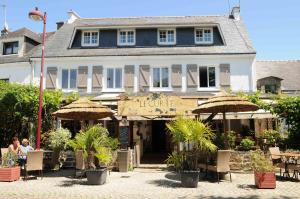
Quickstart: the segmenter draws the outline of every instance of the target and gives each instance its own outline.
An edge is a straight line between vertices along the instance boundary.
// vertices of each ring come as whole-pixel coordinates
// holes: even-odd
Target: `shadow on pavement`
[[[63,187],[71,187],[75,185],[88,185],[87,182],[88,181],[82,180],[78,180],[74,179],[72,180],[65,180],[63,181],[59,184],[56,186]]]
[[[173,188],[181,187],[181,183],[180,182],[164,179],[160,179],[158,180],[153,180],[146,182],[149,184],[150,184],[162,187]]]

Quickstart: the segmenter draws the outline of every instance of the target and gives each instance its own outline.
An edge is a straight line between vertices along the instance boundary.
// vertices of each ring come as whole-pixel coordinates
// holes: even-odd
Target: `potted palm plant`
[[[76,137],[67,143],[75,150],[82,150],[87,163],[87,167],[86,172],[88,184],[93,185],[101,185],[106,182],[107,174],[107,165],[111,162],[112,158],[112,150],[116,143],[115,139],[109,137],[109,134],[107,129],[98,124],[94,126],[89,127],[85,130],[83,130],[75,136]]]
[[[10,182],[19,180],[20,176],[20,172],[21,170],[19,165],[18,167],[18,155],[14,153],[10,152],[3,154],[2,159],[2,163],[0,169],[0,181]]]
[[[201,151],[215,151],[217,148],[212,141],[215,135],[209,126],[199,120],[184,118],[180,116],[173,121],[167,124],[167,128],[172,136],[175,143],[183,143],[184,146],[182,151],[177,153],[183,157],[178,159],[182,160],[180,171],[181,182],[184,187],[197,187],[199,179],[198,158],[197,154]]]
[[[271,161],[266,158],[261,151],[257,150],[256,151],[252,151],[250,157],[251,157],[251,161],[252,167],[254,171],[255,185],[260,189],[272,189],[276,188],[276,183],[275,168],[272,164]]]

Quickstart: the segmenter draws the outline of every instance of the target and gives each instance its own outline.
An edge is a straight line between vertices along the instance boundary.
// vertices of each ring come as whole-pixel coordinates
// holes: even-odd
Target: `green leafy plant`
[[[172,154],[169,154],[167,159],[165,161],[168,167],[173,166],[174,166],[175,170],[177,171],[181,169],[182,164],[183,160],[183,156],[182,155],[177,153],[178,152],[172,152]]]
[[[248,151],[252,149],[255,144],[256,143],[252,140],[248,138],[244,138],[241,142],[240,144],[240,148],[245,151]]]
[[[239,93],[240,96],[245,98],[249,100],[257,105],[262,109],[269,111],[274,114],[281,118],[284,118],[286,123],[288,127],[288,133],[289,131],[288,137],[285,141],[285,144],[290,148],[296,149],[300,149],[299,141],[300,139],[300,97],[299,95],[293,96],[289,96],[281,94],[276,95],[272,97],[272,99],[273,103],[267,103],[261,99],[261,94],[259,91],[255,93],[248,95],[242,92]]]
[[[35,136],[35,131],[37,124],[37,116],[39,100],[39,88],[35,86],[31,85],[26,85],[14,83],[8,83],[0,80],[0,108],[1,112],[0,123],[0,145],[3,146],[7,145],[11,140],[14,135],[18,135],[20,137],[29,137],[29,135],[34,134]],[[45,90],[43,94],[42,127],[42,133],[49,131],[52,127],[52,120],[53,122],[52,113],[59,109],[63,93],[60,91],[53,91]]]
[[[200,151],[206,151],[204,150],[214,151],[218,148],[213,144],[212,140],[214,139],[215,135],[209,126],[199,120],[190,119],[179,116],[173,121],[167,124],[167,129],[172,136],[175,143],[187,143],[188,147],[183,149],[182,155],[183,163],[182,169],[191,170],[197,170],[198,165],[197,164],[198,157],[197,154]]]
[[[71,137],[71,134],[69,130],[67,129],[62,128],[58,129],[54,130],[56,131],[51,131],[49,134],[49,146],[54,150],[62,150],[66,148],[69,141]]]
[[[2,167],[10,167],[8,168],[18,166],[18,155],[12,152],[8,152],[8,153],[3,154],[2,159],[2,164],[1,162]]]
[[[267,140],[267,144],[274,146],[277,143],[281,140],[281,136],[279,132],[275,130],[265,130],[263,131],[263,135],[262,137]]]
[[[115,149],[116,145],[116,140],[114,139],[109,138],[108,134],[109,136],[108,130],[99,124],[94,126],[89,127],[85,130],[83,130],[75,136],[75,138],[69,141],[68,144],[70,146],[75,150],[83,150],[84,156],[86,158],[88,166],[88,169],[96,169],[96,165],[95,156],[98,160],[100,165],[103,165],[108,166],[112,159],[112,150]]]
[[[275,167],[272,165],[271,161],[264,156],[262,151],[258,150],[254,151],[251,151],[250,155],[252,168],[254,171],[261,172],[271,172],[275,171]]]
[[[228,131],[227,136],[229,137],[227,138],[230,149],[234,149],[236,146],[236,132],[232,131]]]

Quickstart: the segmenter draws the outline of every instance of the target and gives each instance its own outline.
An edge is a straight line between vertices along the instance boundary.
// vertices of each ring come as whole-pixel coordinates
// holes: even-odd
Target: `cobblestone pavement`
[[[214,199],[218,198],[222,199],[233,198],[252,198],[256,199],[263,198],[271,198],[269,199],[283,198],[287,199],[292,198],[300,198],[300,182],[282,181],[277,181],[277,188],[273,190],[258,190],[253,185],[253,174],[233,174],[233,182],[223,181],[219,184],[214,181],[200,181],[197,189],[189,188],[182,188],[176,174],[166,171],[160,171],[140,169],[136,169],[135,171],[126,173],[113,172],[108,177],[108,181],[105,185],[99,186],[92,186],[86,185],[86,179],[79,180],[69,177],[75,171],[66,170],[54,173],[48,174],[42,179],[24,181],[22,180],[10,183],[0,182],[0,199],[59,199],[63,198],[72,199],[93,199],[100,198],[106,199],[115,198],[121,199],[125,198],[134,199],[140,199],[145,198],[157,199],[161,198],[166,199],[172,198],[185,199],[190,198],[194,199],[199,198]]]

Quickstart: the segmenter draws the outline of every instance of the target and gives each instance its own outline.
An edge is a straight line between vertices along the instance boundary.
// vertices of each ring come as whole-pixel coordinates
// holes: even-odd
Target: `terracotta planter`
[[[7,168],[0,168],[0,181],[9,182],[15,181],[19,180],[20,176],[20,168],[18,165],[17,167]]]
[[[254,174],[255,180],[255,185],[260,189],[275,189],[276,187],[276,179],[275,172],[256,172],[255,170]]]

